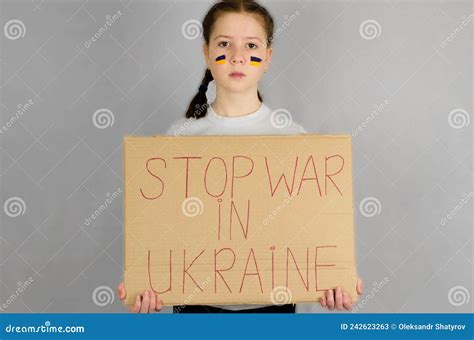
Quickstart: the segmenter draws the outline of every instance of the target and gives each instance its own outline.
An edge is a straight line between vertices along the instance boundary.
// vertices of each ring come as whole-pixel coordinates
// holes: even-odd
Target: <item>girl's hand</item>
[[[323,307],[327,307],[329,310],[333,310],[335,308],[338,310],[344,310],[342,309],[351,310],[352,308],[352,300],[348,293],[344,291],[341,287],[337,286],[335,290],[331,289],[326,291],[325,295],[320,298],[320,302]],[[358,278],[357,281],[356,288],[358,295],[363,294],[363,282],[361,278]]]
[[[136,297],[134,305],[130,307],[130,311],[134,313],[153,313],[161,311],[163,307],[163,301],[159,297],[159,295],[151,290],[145,290],[142,295],[138,294]],[[120,282],[117,288],[118,295],[120,300],[124,301],[126,297],[126,291],[125,287],[124,282]]]

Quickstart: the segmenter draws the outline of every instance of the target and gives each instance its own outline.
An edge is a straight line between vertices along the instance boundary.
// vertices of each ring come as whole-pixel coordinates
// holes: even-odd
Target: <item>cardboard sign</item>
[[[302,135],[226,136],[180,136],[124,137],[125,163],[125,284],[127,291],[127,304],[133,304],[136,296],[150,288],[159,294],[165,305],[202,304],[273,304],[317,302],[327,289],[342,286],[357,301],[352,177],[351,137],[347,135]]]

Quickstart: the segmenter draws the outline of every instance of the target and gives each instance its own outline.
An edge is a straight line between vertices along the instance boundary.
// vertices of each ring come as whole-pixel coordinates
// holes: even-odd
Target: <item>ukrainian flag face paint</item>
[[[250,65],[252,66],[259,67],[262,60],[262,59],[259,58],[254,56],[251,56]]]
[[[219,64],[225,64],[226,62],[226,56],[224,55],[220,55],[222,56],[218,56],[216,59],[216,63]]]

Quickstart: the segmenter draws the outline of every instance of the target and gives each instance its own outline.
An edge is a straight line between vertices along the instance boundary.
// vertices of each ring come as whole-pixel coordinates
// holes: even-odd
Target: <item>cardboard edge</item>
[[[283,137],[292,139],[297,137],[306,136],[310,138],[321,138],[348,139],[352,139],[352,135],[348,134],[323,134],[302,133],[298,134],[278,134],[270,135],[272,134],[258,135],[180,135],[176,136],[170,135],[160,135],[162,134],[148,136],[142,135],[128,135],[124,136],[124,139],[146,139],[152,137],[154,138],[159,137],[171,138],[180,137],[191,139],[200,139],[212,137],[229,138],[229,139],[241,137],[260,138],[268,138]]]
[[[122,258],[123,256],[123,281],[125,287],[126,272],[128,267],[126,257],[126,251],[125,253],[126,245],[126,224],[127,218],[126,216],[127,212],[126,208],[127,196],[127,188],[126,181],[127,177],[126,172],[126,164],[125,160],[127,159],[126,156],[127,151],[126,148],[126,143],[129,138],[125,135],[122,140],[123,156],[123,179],[124,181],[123,208],[123,253]],[[123,303],[128,306],[132,306],[132,299],[127,295]]]
[[[352,238],[354,255],[354,264],[356,279],[356,288],[357,286],[357,282],[359,275],[358,276],[357,264],[357,260],[356,243],[355,238],[356,240],[356,225],[355,210],[354,206],[355,202],[355,184],[353,176],[353,140],[352,135],[350,135],[350,141],[349,145],[350,149],[351,165],[351,174],[352,190],[351,207],[352,211],[353,227],[354,237]],[[352,303],[359,301],[359,297],[356,290],[356,295],[352,297]]]

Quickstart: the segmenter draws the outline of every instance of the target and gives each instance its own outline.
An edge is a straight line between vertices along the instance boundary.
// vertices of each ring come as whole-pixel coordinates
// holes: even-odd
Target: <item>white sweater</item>
[[[184,118],[180,119],[176,122],[166,131],[166,135],[172,135],[176,136],[181,135],[270,135],[306,133],[306,130],[292,119],[291,114],[285,110],[277,110],[273,111],[263,103],[257,111],[243,116],[235,117],[228,117],[217,114],[209,104],[205,117],[198,119]],[[269,305],[214,305],[218,307],[231,310],[235,310],[264,307]],[[297,305],[297,310],[306,309],[310,306],[306,304],[304,305]]]

